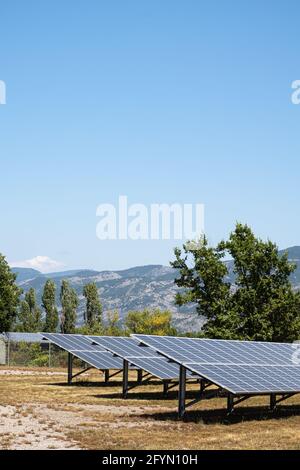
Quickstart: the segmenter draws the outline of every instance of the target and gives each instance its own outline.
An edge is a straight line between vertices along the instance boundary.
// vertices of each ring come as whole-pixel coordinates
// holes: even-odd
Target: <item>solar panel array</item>
[[[215,365],[187,364],[188,367],[196,373],[212,382],[233,393],[238,395],[256,393],[291,393],[300,392],[300,367],[295,365],[293,366],[259,365],[227,365],[223,364]]]
[[[49,341],[96,368],[101,370],[118,369],[123,369],[123,364],[121,359],[115,356],[100,346],[92,344],[91,340],[87,337],[80,335],[74,335],[54,333],[43,333],[42,336]]]
[[[178,379],[179,375],[179,368],[178,364],[171,362],[167,359],[148,346],[139,344],[135,339],[126,337],[108,337],[90,336],[90,339],[95,343],[105,348],[120,357],[126,360],[131,364],[163,380],[167,380]]]
[[[89,336],[90,339],[96,344],[103,348],[112,352],[117,355],[121,356],[122,358],[137,357],[149,357],[158,356],[157,352],[151,348],[145,345],[140,345],[137,341],[132,338],[128,337],[108,336]]]
[[[216,363],[239,364],[251,364],[290,365],[294,364],[292,356],[295,351],[295,345],[284,343],[275,343],[244,341],[215,340],[195,338],[173,337],[169,337],[141,335],[131,335],[139,341],[153,348],[166,356],[175,360],[180,363],[192,363],[197,362],[211,364]]]
[[[133,335],[138,341],[151,347],[165,356],[184,366],[189,370],[217,385],[235,394],[278,393],[295,393],[300,391],[300,365],[295,364],[295,345],[286,343],[276,343],[241,341],[215,340],[190,338],[182,338],[141,335]]]

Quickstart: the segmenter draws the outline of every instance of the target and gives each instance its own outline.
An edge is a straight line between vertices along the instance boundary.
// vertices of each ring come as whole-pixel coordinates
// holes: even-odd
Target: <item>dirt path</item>
[[[54,376],[52,375],[66,376],[67,374],[63,372],[53,371],[38,371],[28,370],[8,369],[0,369],[0,376]]]
[[[36,449],[70,449],[75,450],[80,448],[75,442],[71,442],[64,433],[64,425],[68,423],[70,425],[75,424],[74,419],[68,420],[62,412],[56,412],[42,405],[32,406],[25,405],[15,406],[8,405],[4,406],[0,405],[0,449],[8,449],[23,450]]]

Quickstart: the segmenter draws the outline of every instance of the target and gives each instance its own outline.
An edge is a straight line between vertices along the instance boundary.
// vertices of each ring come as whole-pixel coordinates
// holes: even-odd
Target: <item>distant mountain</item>
[[[149,308],[169,309],[173,315],[173,324],[182,331],[192,331],[199,330],[203,323],[203,318],[198,316],[195,312],[195,307],[190,305],[179,308],[173,303],[177,288],[174,282],[177,273],[173,268],[160,265],[149,265],[130,268],[125,270],[110,271],[76,270],[47,274],[43,274],[33,269],[13,268],[14,272],[18,273],[17,282],[25,292],[32,287],[36,289],[39,302],[41,298],[43,287],[47,279],[53,279],[57,287],[58,294],[62,279],[66,279],[77,292],[80,300],[79,313],[79,323],[82,322],[84,303],[82,292],[83,287],[86,283],[95,282],[98,288],[104,308],[104,313],[110,310],[118,310],[122,320],[128,311]],[[296,289],[300,289],[300,246],[295,246],[281,252],[288,251],[289,259],[297,264],[297,270],[291,275],[291,282]],[[230,260],[226,262],[229,271],[228,280],[234,284],[233,264]]]
[[[38,271],[21,268],[13,268],[14,273],[18,273],[16,280],[25,293],[32,287],[36,290],[39,303],[41,303],[41,297],[44,285],[47,279],[52,279],[57,287],[57,302],[59,306],[59,291],[62,279],[66,279],[78,294],[80,302],[79,309],[79,325],[82,321],[84,308],[84,299],[82,294],[83,286],[88,283],[95,282],[98,288],[104,310],[104,318],[106,312],[110,310],[118,310],[122,321],[129,310],[141,310],[145,308],[158,308],[171,310],[173,315],[173,322],[176,327],[188,331],[199,330],[203,323],[203,319],[195,314],[193,306],[185,306],[179,309],[174,303],[174,299],[177,289],[174,283],[174,270],[169,267],[158,265],[136,267],[119,271],[107,271],[75,270],[56,273],[43,274]]]
[[[42,276],[44,275],[37,270],[29,268],[12,268],[12,272],[16,274],[17,274],[17,279],[18,283],[32,279],[33,279],[38,276]]]

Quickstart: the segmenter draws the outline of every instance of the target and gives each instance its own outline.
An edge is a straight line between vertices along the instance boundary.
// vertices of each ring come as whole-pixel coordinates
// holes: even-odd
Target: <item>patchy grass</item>
[[[130,391],[128,399],[124,401],[121,396],[121,377],[113,378],[111,383],[105,384],[100,373],[92,370],[80,377],[72,386],[68,386],[62,369],[50,370],[58,374],[40,374],[40,369],[31,368],[32,375],[21,374],[25,369],[12,368],[13,374],[2,375],[0,382],[0,448],[49,448],[118,449],[291,449],[300,449],[300,396],[294,396],[286,402],[274,413],[269,412],[267,407],[269,402],[267,397],[253,398],[239,405],[234,413],[229,419],[226,415],[226,399],[218,398],[203,401],[188,410],[184,421],[177,420],[177,390],[170,391],[166,400],[162,396],[162,384],[158,381],[154,381],[150,384],[137,387]],[[199,385],[188,385],[188,398],[195,398],[199,389]],[[132,372],[131,380],[136,379]]]

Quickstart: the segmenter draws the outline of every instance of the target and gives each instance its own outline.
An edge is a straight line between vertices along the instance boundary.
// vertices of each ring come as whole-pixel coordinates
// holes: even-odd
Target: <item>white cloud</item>
[[[10,263],[10,267],[14,267],[31,268],[36,269],[44,273],[60,270],[64,265],[64,264],[58,261],[54,260],[47,256],[37,256],[33,258],[28,260],[20,261]]]

